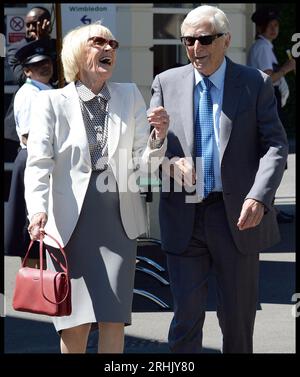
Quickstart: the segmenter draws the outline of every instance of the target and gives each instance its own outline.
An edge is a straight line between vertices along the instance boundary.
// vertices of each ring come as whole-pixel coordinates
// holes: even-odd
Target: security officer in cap
[[[40,6],[35,6],[29,10],[25,18],[26,32],[25,38],[18,42],[11,44],[8,49],[7,54],[7,61],[13,72],[14,77],[16,81],[20,86],[26,81],[26,77],[23,72],[23,68],[21,63],[16,54],[18,50],[29,43],[38,40],[42,40],[47,41],[53,62],[54,66],[54,74],[51,83],[54,87],[57,79],[56,64],[56,40],[51,38],[50,34],[52,30],[51,21],[51,15],[48,9]]]
[[[31,78],[32,75],[36,76],[36,74],[43,73],[36,69],[40,67],[46,63],[51,68],[51,72],[53,75],[53,66],[51,58],[51,52],[49,46],[48,41],[41,39],[42,40],[37,40],[29,43],[23,46],[16,51],[16,57],[22,66],[23,68],[23,72],[26,78],[26,82],[28,82],[28,78]],[[49,72],[46,70],[42,76],[49,77]],[[28,73],[28,67],[31,71],[33,69],[34,73]],[[46,83],[48,84],[51,78],[47,78]],[[45,78],[40,81],[45,82]]]
[[[261,7],[255,11],[251,18],[251,19],[256,25],[256,40],[250,49],[247,59],[247,65],[254,67],[263,71],[271,77],[277,102],[277,108],[279,116],[282,122],[284,117],[281,107],[285,106],[289,93],[288,86],[284,76],[288,73],[296,69],[295,59],[288,59],[284,64],[280,66],[273,50],[273,46],[272,42],[277,38],[279,31],[279,13],[276,9],[269,7]],[[278,222],[287,223],[292,222],[294,216],[282,211],[278,211],[277,217]]]
[[[53,75],[51,79],[51,84],[56,88],[58,84],[57,63],[56,40],[51,37],[52,28],[51,15],[50,11],[48,9],[41,6],[35,6],[29,10],[25,18],[26,33],[25,38],[15,43],[9,45],[6,56],[7,62],[11,69],[16,83],[20,86],[26,81],[26,77],[24,73],[22,64],[16,56],[16,52],[29,43],[38,40],[46,40],[50,50],[53,63]],[[13,111],[14,95],[13,95],[9,106],[6,112],[4,122],[4,136],[5,140],[4,149],[4,156],[5,161],[10,162],[14,160],[16,156],[18,147],[18,137],[16,133],[16,128]]]
[[[44,40],[36,40],[25,45],[16,51],[16,56],[22,66],[26,81],[17,92],[14,99],[14,114],[17,132],[20,144],[20,149],[14,162],[10,191],[9,197],[5,214],[5,255],[24,257],[30,241],[27,230],[27,216],[24,195],[24,173],[27,157],[27,138],[30,131],[30,117],[36,102],[36,98],[41,90],[53,89],[49,83],[53,73],[53,65],[49,48],[49,44]],[[38,250],[38,244],[36,244],[30,255],[29,266],[37,266]]]

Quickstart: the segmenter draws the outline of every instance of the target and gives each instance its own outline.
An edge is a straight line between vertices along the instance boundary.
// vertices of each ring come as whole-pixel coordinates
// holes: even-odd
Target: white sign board
[[[116,8],[115,4],[101,3],[85,3],[81,4],[75,3],[61,3],[62,34],[63,38],[67,32],[79,26],[87,25],[100,20],[103,25],[109,28],[113,35],[116,35]]]

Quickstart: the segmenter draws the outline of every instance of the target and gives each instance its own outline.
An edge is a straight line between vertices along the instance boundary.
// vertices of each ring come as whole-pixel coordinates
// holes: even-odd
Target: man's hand
[[[43,21],[39,21],[37,22],[36,31],[36,37],[37,41],[39,39],[48,38],[50,33],[50,21],[46,19],[41,20]]]
[[[252,199],[249,198],[244,201],[241,212],[240,216],[237,223],[239,230],[243,230],[251,228],[257,226],[261,221],[263,217],[264,213],[264,205],[256,200]]]
[[[284,73],[285,74],[289,73],[291,71],[296,71],[296,60],[292,58],[288,60],[282,65],[281,69]]]
[[[166,136],[169,125],[169,116],[166,111],[162,106],[157,107],[153,109],[152,108],[148,115],[148,120],[150,124],[154,127],[156,139],[164,139]]]
[[[186,185],[190,186],[190,187],[194,185],[196,181],[196,174],[194,166],[185,158],[184,158],[175,157],[170,160],[168,160],[168,164],[167,165],[163,163],[162,165],[162,169],[169,175],[181,186]]]
[[[41,234],[44,235],[44,228],[47,222],[47,214],[43,212],[39,212],[41,213],[36,213],[36,214],[32,216],[31,221],[29,225],[28,230],[31,240],[39,240]]]
[[[46,38],[50,38],[50,21],[46,19],[43,19],[38,21],[32,20],[28,22],[27,31],[26,30],[28,37],[32,40],[37,40]]]

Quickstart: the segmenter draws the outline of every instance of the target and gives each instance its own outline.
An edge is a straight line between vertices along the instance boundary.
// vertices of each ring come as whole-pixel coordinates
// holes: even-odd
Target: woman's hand
[[[47,214],[43,212],[39,212],[41,213],[36,213],[36,214],[32,216],[28,229],[28,230],[31,240],[39,240],[41,233],[44,237],[44,232],[45,232],[44,228],[47,222]]]
[[[164,139],[166,136],[169,125],[169,116],[166,111],[162,106],[159,106],[159,107],[152,109],[148,116],[148,120],[150,124],[154,127],[155,131],[155,135],[157,139]]]

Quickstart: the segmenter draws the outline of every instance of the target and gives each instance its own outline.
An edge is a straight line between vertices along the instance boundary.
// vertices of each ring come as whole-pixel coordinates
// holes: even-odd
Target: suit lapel
[[[239,70],[238,66],[233,63],[230,59],[226,58],[227,62],[224,85],[223,100],[222,109],[221,113],[219,127],[220,125],[220,161],[222,160],[225,150],[229,140],[232,129],[234,119],[238,106],[241,94],[242,84],[238,78],[239,74]]]
[[[107,86],[109,90],[111,98],[108,103],[108,157],[109,161],[113,156],[117,148],[119,142],[121,130],[121,122],[122,116],[123,102],[121,97],[117,91],[113,83],[107,82]]]
[[[194,78],[194,72],[192,64],[187,66],[187,70],[183,73],[181,77],[177,83],[177,95],[175,92],[175,98],[179,98],[182,100],[182,104],[180,106],[181,111],[182,123],[184,126],[183,130],[187,144],[187,150],[185,150],[185,145],[182,146],[187,157],[193,153],[194,145],[194,111],[193,107],[194,99],[193,101]]]
[[[72,131],[76,133],[76,140],[81,140],[80,145],[82,149],[83,154],[83,158],[88,165],[91,166],[91,162],[89,149],[85,126],[83,120],[79,99],[74,81],[62,89],[62,96],[66,99],[63,105],[63,109],[65,113],[69,126]]]

